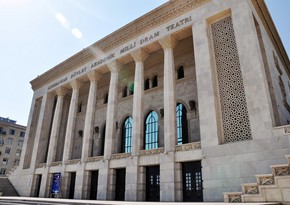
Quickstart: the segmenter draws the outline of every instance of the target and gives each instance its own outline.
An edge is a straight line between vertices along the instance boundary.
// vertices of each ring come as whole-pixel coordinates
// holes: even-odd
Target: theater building
[[[289,60],[269,13],[263,0],[171,0],[93,44],[31,81],[32,88],[34,92],[20,165],[8,177],[21,196],[57,197],[83,199],[141,201],[223,201],[223,192],[240,190],[240,184],[255,181],[255,174],[270,173],[270,164],[286,163],[285,155],[290,154],[290,137],[288,125],[290,118]]]

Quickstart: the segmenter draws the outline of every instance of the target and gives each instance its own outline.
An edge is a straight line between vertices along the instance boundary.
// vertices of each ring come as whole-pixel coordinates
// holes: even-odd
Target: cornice
[[[48,83],[54,80],[57,76],[65,74],[74,69],[80,66],[89,62],[98,57],[98,53],[106,53],[123,44],[169,21],[198,7],[211,1],[212,0],[171,0],[135,20],[112,33],[88,47],[79,52],[31,81],[32,89],[35,90]]]
[[[290,75],[290,63],[289,58],[285,49],[282,42],[274,23],[270,15],[270,13],[264,1],[265,0],[251,0],[253,4],[255,9],[259,16],[261,21],[262,21],[263,25],[267,32],[274,46],[276,51],[280,58],[280,59],[284,66],[289,77]]]

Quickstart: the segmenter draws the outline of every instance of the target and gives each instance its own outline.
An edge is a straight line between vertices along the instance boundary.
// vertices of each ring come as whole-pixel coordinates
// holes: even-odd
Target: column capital
[[[55,91],[58,96],[63,96],[69,91],[67,89],[63,87],[60,87],[55,90]]]
[[[176,46],[177,42],[177,39],[172,35],[168,35],[162,38],[163,39],[158,40],[159,43],[162,47],[164,49],[172,48],[172,49]]]
[[[102,74],[93,70],[94,71],[90,71],[88,74],[87,72],[87,75],[90,81],[98,81],[102,76]]]
[[[71,87],[74,89],[78,89],[84,84],[82,82],[76,79],[75,79],[71,82],[70,83]]]
[[[143,62],[147,59],[149,55],[144,49],[140,48],[141,49],[138,49],[135,51],[131,53],[131,55],[133,58],[135,62]]]
[[[124,65],[117,60],[115,60],[113,61],[108,64],[107,65],[111,73],[118,73],[120,70]]]

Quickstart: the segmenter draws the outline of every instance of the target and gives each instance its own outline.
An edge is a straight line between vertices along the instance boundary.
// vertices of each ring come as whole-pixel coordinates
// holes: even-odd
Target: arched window
[[[145,81],[144,86],[144,90],[148,90],[150,87],[150,81],[148,77]]]
[[[178,145],[188,143],[188,134],[187,117],[187,112],[185,106],[183,104],[179,103],[176,107],[177,129],[177,143]]]
[[[158,78],[156,74],[153,79],[152,87],[157,87],[158,85]]]
[[[108,94],[107,92],[104,98],[104,104],[107,104],[108,102]]]
[[[104,154],[105,141],[106,129],[106,123],[103,127],[101,134],[101,138],[100,149],[100,156],[103,156]]]
[[[156,112],[155,111],[151,111],[147,116],[145,122],[145,132],[144,145],[144,149],[146,150],[158,148],[158,116]]]
[[[177,79],[185,78],[184,77],[184,67],[182,66],[180,66],[177,71]]]
[[[127,97],[127,88],[126,86],[123,90],[123,97]]]
[[[127,117],[123,124],[122,129],[122,135],[121,152],[124,153],[129,153],[131,152],[132,144],[132,117]]]

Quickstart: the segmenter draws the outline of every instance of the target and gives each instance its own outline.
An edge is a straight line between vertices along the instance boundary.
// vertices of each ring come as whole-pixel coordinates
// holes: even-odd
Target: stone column
[[[79,81],[75,79],[70,84],[73,90],[71,99],[68,117],[67,127],[66,129],[65,142],[63,156],[63,164],[65,164],[65,162],[71,158],[73,142],[74,133],[75,129],[75,125],[77,109],[78,104],[79,92],[79,88],[81,87],[82,83]]]
[[[85,119],[84,134],[83,140],[82,151],[81,161],[84,162],[89,156],[91,152],[92,146],[91,147],[92,140],[93,128],[95,111],[97,87],[97,82],[100,78],[101,76],[100,74],[95,72],[96,71],[92,71],[86,75],[90,78],[90,87],[87,105],[86,115]]]
[[[175,82],[176,74],[175,76],[174,53],[174,48],[177,42],[173,36],[169,35],[159,40],[159,42],[164,50],[164,146],[165,152],[162,157],[160,165],[160,201],[176,201],[175,180],[175,170],[174,149],[177,141],[176,136],[176,103]]]
[[[174,151],[174,148],[176,144],[176,108],[175,77],[174,52],[174,48],[177,42],[173,36],[169,35],[159,40],[159,42],[164,50],[164,143],[165,151],[168,152]]]
[[[143,100],[144,94],[144,62],[148,56],[148,55],[144,50],[140,49],[137,50],[137,51],[131,54],[135,62],[135,73],[134,86],[133,107],[133,119],[132,140],[132,156],[137,156],[139,152],[141,146],[141,142],[143,134],[143,129],[144,117],[143,110],[144,104]]]
[[[45,140],[48,136],[47,136],[50,124],[49,122],[51,119],[51,115],[52,115],[51,111],[53,106],[54,96],[48,93],[46,93],[43,97],[40,110],[36,131],[35,138],[32,155],[30,168],[33,170],[35,169],[42,158],[43,158],[45,150],[41,149],[42,142],[46,143]],[[34,136],[29,136],[32,137]]]
[[[109,91],[108,103],[107,108],[106,127],[105,144],[104,155],[104,159],[109,159],[112,153],[113,153],[113,149],[116,136],[115,137],[116,129],[116,111],[118,92],[118,78],[119,70],[121,69],[122,65],[116,60],[109,64],[108,65],[109,68],[111,73]]]
[[[61,119],[63,106],[64,97],[67,91],[66,89],[59,87],[56,91],[58,97],[57,98],[57,102],[54,115],[52,127],[50,140],[48,152],[47,163],[49,167],[51,164],[55,159],[55,157],[57,146],[58,137]]]

